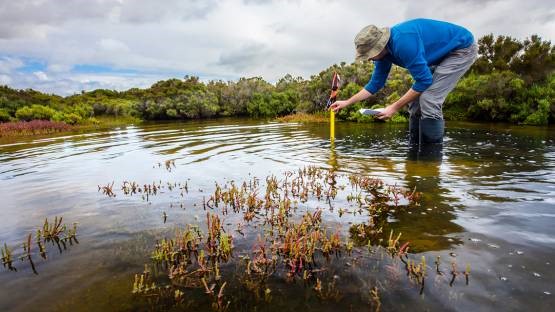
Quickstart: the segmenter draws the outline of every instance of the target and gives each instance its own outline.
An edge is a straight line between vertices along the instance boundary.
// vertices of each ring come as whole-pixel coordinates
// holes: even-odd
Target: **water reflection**
[[[453,238],[451,234],[463,231],[462,227],[452,222],[455,218],[454,212],[454,208],[451,204],[453,199],[449,194],[449,190],[442,181],[443,144],[427,144],[420,146],[409,146],[405,166],[405,180],[409,188],[415,188],[423,192],[422,211],[416,213],[420,215],[406,215],[402,223],[411,226],[402,226],[400,230],[407,233],[414,241],[414,249],[420,251],[439,250],[448,249],[454,244],[459,244],[462,242],[457,238]]]

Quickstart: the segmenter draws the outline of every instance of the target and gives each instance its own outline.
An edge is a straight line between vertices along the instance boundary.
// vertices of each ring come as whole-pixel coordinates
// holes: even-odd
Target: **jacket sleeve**
[[[365,89],[372,94],[376,93],[384,86],[392,65],[391,61],[387,60],[380,60],[378,61],[374,61],[374,70],[371,77],[370,81],[365,85],[364,89]]]
[[[409,71],[415,81],[411,88],[415,91],[420,92],[424,91],[429,87],[430,87],[433,81],[433,76],[425,58],[425,51],[421,38],[416,34],[407,34],[402,37],[398,48],[396,52],[397,56]]]

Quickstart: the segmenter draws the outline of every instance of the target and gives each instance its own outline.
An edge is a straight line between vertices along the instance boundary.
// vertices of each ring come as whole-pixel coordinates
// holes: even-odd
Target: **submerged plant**
[[[22,257],[20,258],[22,261],[26,258],[29,262],[34,273],[34,274],[38,275],[38,271],[37,273],[33,260],[32,262],[31,251],[31,246],[32,246],[31,242],[32,238],[32,234],[29,234],[28,237],[27,241],[23,243],[23,247],[24,253]]]
[[[205,293],[211,298],[212,302],[211,307],[213,311],[220,312],[228,311],[228,310],[230,303],[229,301],[225,303],[224,302],[224,295],[223,293],[227,282],[225,282],[221,285],[219,290],[216,295],[215,289],[216,285],[217,284],[212,284],[209,288],[205,279],[203,278],[202,277],[202,281],[205,288]]]
[[[370,291],[370,298],[373,309],[374,312],[380,312],[381,308],[381,302],[379,294],[378,289],[375,285]]]
[[[77,239],[77,225],[75,222],[70,229],[66,224],[62,224],[63,217],[56,217],[53,223],[48,222],[47,217],[43,224],[35,233],[35,244],[37,245],[38,253],[44,260],[47,260],[47,250],[46,246],[48,242],[56,245],[60,253],[67,248],[67,244],[79,243]],[[29,233],[26,239],[21,245],[23,248],[23,253],[18,257],[22,261],[27,260],[32,270],[35,274],[38,274],[33,258],[33,234]],[[4,246],[0,248],[2,257],[1,259],[4,267],[12,271],[18,271],[13,264],[14,260],[13,252],[5,242]]]
[[[4,243],[4,246],[5,247],[1,248],[2,260],[3,266],[8,268],[8,269],[13,271],[17,271],[17,269],[12,265],[13,263],[12,253],[6,243]]]
[[[172,168],[176,168],[175,164],[175,160],[166,160],[164,163],[166,170],[168,170],[170,173],[172,170]]]
[[[113,191],[114,182],[110,183],[112,184],[108,183],[107,185],[103,186],[98,185],[98,189],[99,193],[101,190],[103,194],[108,196],[109,197],[116,197],[115,193]]]
[[[470,269],[470,264],[467,264],[466,267],[464,274],[465,275],[466,285],[470,284],[469,283]]]
[[[285,172],[282,178],[271,174],[264,179],[253,177],[239,183],[230,180],[223,183],[214,182],[214,191],[202,196],[202,207],[206,212],[205,227],[189,225],[183,229],[177,228],[174,237],[159,239],[151,255],[154,271],[161,275],[155,280],[168,281],[156,287],[157,291],[143,292],[136,289],[156,289],[151,282],[141,281],[141,275],[137,276],[134,289],[135,294],[149,298],[165,296],[162,300],[177,301],[186,297],[190,288],[202,288],[209,297],[212,310],[225,311],[230,307],[230,301],[223,301],[223,291],[230,281],[228,261],[237,266],[240,273],[239,285],[257,300],[270,301],[272,292],[266,283],[270,279],[281,278],[290,283],[300,282],[307,287],[311,287],[321,300],[341,300],[335,276],[330,282],[322,282],[331,262],[343,257],[349,267],[358,261],[360,252],[367,251],[358,247],[367,246],[370,253],[381,252],[393,260],[399,259],[404,263],[408,281],[418,285],[422,295],[427,275],[427,264],[424,256],[418,261],[412,259],[409,253],[409,242],[401,242],[402,233],[390,230],[387,237],[383,228],[389,228],[388,218],[419,205],[420,194],[415,189],[407,190],[395,185],[386,185],[381,179],[356,175],[341,175],[332,171],[310,166],[298,170]],[[365,223],[351,225],[349,229],[350,237],[345,238],[339,229],[330,229],[323,221],[323,209],[311,208],[313,203],[325,203],[331,213],[368,216]],[[236,214],[238,222],[231,228],[243,237],[254,233],[258,237],[250,248],[243,246],[244,240],[237,243],[231,232],[225,230],[223,224],[228,214]],[[164,187],[169,191],[176,190],[182,195],[188,184],[166,183],[159,182],[135,191],[144,195],[154,194]],[[341,208],[335,211],[332,202],[350,184],[352,192],[347,198],[351,208]],[[370,291],[373,310],[379,311],[381,306],[377,286]],[[124,192],[133,193],[133,182],[125,184]],[[235,252],[235,243],[243,247]],[[344,186],[340,183],[346,180],[350,183]],[[232,261],[237,255],[242,261]],[[298,213],[301,204],[304,213]]]
[[[453,287],[452,286],[456,278],[459,273],[457,271],[457,265],[455,261],[452,261],[451,266],[451,272],[452,278],[449,284],[449,286]]]

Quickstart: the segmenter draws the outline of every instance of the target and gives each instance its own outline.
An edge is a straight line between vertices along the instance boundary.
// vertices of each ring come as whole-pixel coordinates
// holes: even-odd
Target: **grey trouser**
[[[443,119],[442,106],[446,97],[454,88],[459,80],[475,61],[477,57],[478,46],[474,43],[472,45],[466,48],[455,50],[446,56],[433,70],[433,80],[432,85],[421,94],[419,99],[409,104],[409,112],[411,116],[417,116],[421,118],[439,119]]]

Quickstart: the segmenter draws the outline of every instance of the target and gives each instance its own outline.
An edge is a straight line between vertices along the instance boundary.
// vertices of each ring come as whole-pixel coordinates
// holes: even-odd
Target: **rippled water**
[[[132,308],[130,291],[132,274],[141,271],[155,240],[177,225],[193,222],[204,212],[194,206],[215,181],[248,179],[249,175],[262,177],[311,165],[381,177],[389,183],[416,188],[424,193],[422,210],[417,213],[403,214],[391,222],[391,227],[403,233],[403,238],[410,241],[413,251],[434,258],[438,255],[447,260],[455,254],[458,263],[472,263],[471,285],[440,286],[428,290],[421,296],[409,287],[381,296],[384,310],[412,307],[418,310],[548,310],[555,302],[555,274],[552,268],[555,262],[555,128],[532,128],[459,123],[449,124],[442,156],[415,154],[406,145],[406,126],[341,123],[337,124],[335,146],[331,149],[326,125],[302,125],[219,119],[214,121],[139,125],[101,131],[0,143],[0,243],[16,246],[47,217],[62,216],[68,222],[79,221],[79,244],[60,255],[52,252],[47,261],[37,261],[38,277],[21,263],[19,272],[0,271],[0,310],[123,310]],[[191,191],[183,202],[187,209],[169,208],[169,204],[179,200],[169,195],[148,203],[138,198],[108,198],[97,192],[98,186],[113,182],[118,185],[125,180],[147,183],[154,181],[188,181]],[[291,298],[289,309],[311,308]],[[175,160],[176,167],[169,173],[162,164],[167,160]],[[168,212],[168,223],[163,223],[161,213]],[[368,309],[354,306],[353,310]]]

